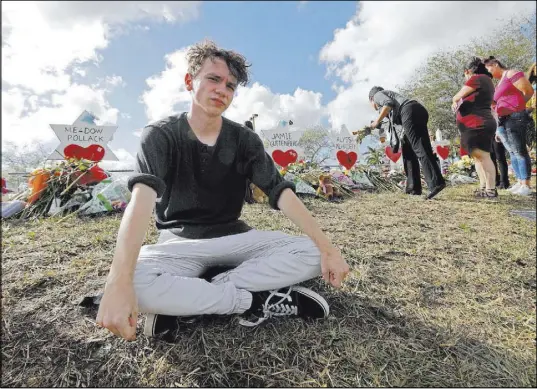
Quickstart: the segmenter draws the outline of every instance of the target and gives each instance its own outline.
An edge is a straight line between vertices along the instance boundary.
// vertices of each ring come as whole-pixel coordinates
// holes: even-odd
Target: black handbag
[[[396,131],[395,126],[393,123],[393,116],[390,112],[388,124],[388,133],[389,143],[393,153],[397,153],[399,151],[401,144],[400,138]]]

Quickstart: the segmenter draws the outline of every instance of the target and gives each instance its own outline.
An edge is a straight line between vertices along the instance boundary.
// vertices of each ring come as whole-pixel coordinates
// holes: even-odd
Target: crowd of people
[[[479,179],[479,187],[475,192],[475,197],[479,198],[494,199],[498,197],[498,189],[506,189],[516,195],[527,196],[533,194],[530,186],[531,170],[531,162],[528,149],[531,142],[535,141],[535,102],[536,68],[535,63],[530,69],[527,76],[521,71],[509,68],[493,56],[483,59],[475,57],[464,67],[465,83],[452,100],[452,108],[456,115],[455,119],[460,135],[461,147],[465,149],[474,160],[477,175]],[[375,86],[370,90],[369,100],[374,109],[379,111],[379,116],[372,124],[373,128],[379,127],[383,119],[388,117],[392,128],[398,125],[402,128],[401,145],[405,175],[407,176],[406,193],[420,195],[422,191],[421,185],[420,164],[429,190],[427,198],[431,199],[445,188],[445,182],[433,151],[427,127],[428,113],[423,105],[398,93]],[[517,181],[514,185],[510,186],[506,151],[509,155],[513,171]],[[498,84],[494,86],[493,79],[498,79]],[[394,136],[398,136],[394,130]]]

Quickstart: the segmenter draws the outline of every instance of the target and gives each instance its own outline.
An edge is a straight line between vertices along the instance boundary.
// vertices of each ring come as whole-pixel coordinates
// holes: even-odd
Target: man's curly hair
[[[236,78],[239,85],[247,85],[249,81],[249,68],[251,64],[247,63],[245,57],[238,53],[230,50],[219,49],[213,41],[205,40],[190,47],[187,53],[188,73],[195,77],[197,76],[203,64],[207,58],[210,58],[213,62],[217,57],[225,61],[232,75]]]

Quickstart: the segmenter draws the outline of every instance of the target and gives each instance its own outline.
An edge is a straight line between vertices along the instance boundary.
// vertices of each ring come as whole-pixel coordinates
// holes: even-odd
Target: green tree
[[[304,149],[305,158],[313,162],[319,164],[330,158],[330,153],[333,148],[330,138],[330,131],[321,126],[316,126],[309,128],[305,131],[300,140],[300,144]]]
[[[429,112],[429,127],[432,134],[438,128],[442,130],[445,138],[452,139],[458,136],[454,114],[451,110],[452,97],[458,92],[464,83],[464,77],[463,72],[465,64],[474,56],[482,57],[493,55],[498,58],[508,67],[526,71],[535,60],[536,28],[536,19],[535,14],[529,17],[519,16],[505,22],[501,23],[489,34],[473,40],[468,44],[461,47],[439,51],[430,56],[426,61],[416,72],[414,77],[398,88],[401,93],[422,103]]]
[[[2,164],[3,168],[8,168],[16,172],[25,172],[29,169],[35,169],[44,164],[48,156],[51,154],[52,150],[48,148],[38,141],[34,141],[30,144],[19,145],[11,141],[5,141],[2,147]]]
[[[46,160],[53,150],[37,141],[33,141],[31,144],[19,145],[11,141],[5,141],[2,145],[2,177],[8,178],[13,187],[17,187],[28,179],[23,175],[17,175],[9,176],[9,173],[25,173],[29,170],[33,170],[44,166]]]

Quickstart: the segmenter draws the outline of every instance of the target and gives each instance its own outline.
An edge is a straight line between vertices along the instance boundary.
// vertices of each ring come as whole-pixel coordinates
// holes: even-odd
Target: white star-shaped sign
[[[358,160],[358,145],[354,136],[352,136],[346,127],[342,127],[342,128],[339,134],[332,135],[331,138],[333,145],[334,145],[333,158],[337,159],[339,163],[347,169],[351,169]]]
[[[50,160],[60,160],[73,157],[86,159],[94,161],[107,160],[118,161],[117,156],[108,148],[107,143],[111,141],[114,133],[118,126],[101,126],[95,124],[95,117],[85,110],[72,124],[50,124],[50,126],[57,136],[61,143],[49,157]]]
[[[345,128],[342,128],[339,134],[332,135],[331,137],[335,150],[335,152],[339,151],[352,152],[358,152],[358,145],[354,136]]]
[[[295,130],[291,131],[287,128],[283,128],[279,127],[274,129],[261,131],[266,151],[271,155],[273,151],[278,150],[284,151],[293,150],[297,153],[299,157],[303,157],[304,153],[304,149],[302,145],[299,144],[304,131],[302,130]]]

